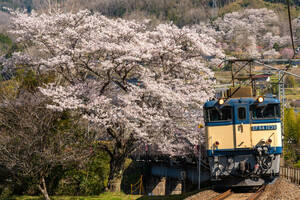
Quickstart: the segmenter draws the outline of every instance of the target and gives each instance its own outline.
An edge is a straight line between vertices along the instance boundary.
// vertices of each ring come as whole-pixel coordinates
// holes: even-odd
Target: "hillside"
[[[31,0],[0,0],[0,8],[3,12],[5,9],[2,9],[6,7],[17,9],[16,8],[26,9],[30,11],[31,11],[31,10],[33,6],[33,1]]]
[[[262,8],[266,8],[272,10],[281,16],[282,18],[287,19],[287,9],[286,0],[235,0],[235,1],[229,4],[223,5],[225,6],[220,7],[218,14],[220,16],[222,16],[227,13],[243,10],[249,8],[255,8],[257,9]],[[300,15],[300,1],[293,1],[296,3],[291,5],[291,12],[292,18],[294,18]]]
[[[286,12],[285,0],[217,0],[215,5],[212,0],[182,0],[178,1],[170,0],[88,0],[90,1],[82,0],[58,0],[58,2],[62,4],[64,8],[74,10],[84,8],[90,9],[94,11],[98,11],[105,15],[113,17],[122,17],[130,19],[139,19],[150,18],[154,23],[158,23],[161,21],[173,21],[173,23],[181,27],[186,25],[197,24],[201,22],[206,22],[210,19],[214,19],[218,16],[222,16],[227,13],[248,8],[261,8],[265,7],[275,11],[284,17]],[[29,13],[32,9],[39,10],[45,9],[48,5],[47,0],[0,0],[0,10],[5,11],[4,7],[27,9]],[[299,7],[292,9],[292,15],[295,17],[299,15],[300,11]],[[300,5],[300,0],[293,1],[296,5]]]

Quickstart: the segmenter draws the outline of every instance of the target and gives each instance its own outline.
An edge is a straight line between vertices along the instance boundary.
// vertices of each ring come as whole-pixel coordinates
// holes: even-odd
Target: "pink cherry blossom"
[[[193,145],[198,144],[199,139],[203,142],[203,132],[196,127],[203,121],[202,110],[203,103],[214,95],[214,74],[207,66],[207,60],[212,59],[219,59],[224,56],[223,52],[217,48],[217,40],[204,33],[199,34],[194,28],[179,28],[171,24],[161,24],[154,28],[148,27],[142,23],[120,19],[111,19],[96,13],[92,14],[89,10],[82,10],[76,13],[68,13],[56,10],[48,13],[38,14],[34,12],[30,14],[18,12],[14,12],[12,34],[28,49],[26,56],[30,58],[26,62],[43,72],[52,71],[57,74],[56,82],[41,88],[42,93],[51,98],[53,102],[48,108],[60,110],[73,110],[81,113],[84,119],[88,120],[92,127],[103,131],[99,131],[99,139],[110,140],[112,134],[104,130],[112,128],[125,131],[116,132],[123,141],[141,141],[158,146],[158,150],[171,156],[176,155],[183,155],[193,150]],[[29,49],[35,49],[34,54]],[[24,55],[20,53],[20,57]]]

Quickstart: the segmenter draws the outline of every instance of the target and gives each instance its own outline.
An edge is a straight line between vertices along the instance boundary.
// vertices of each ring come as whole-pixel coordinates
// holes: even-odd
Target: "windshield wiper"
[[[220,109],[216,106],[214,106],[217,111],[218,112],[220,116],[220,121],[222,119],[223,115],[223,114]]]

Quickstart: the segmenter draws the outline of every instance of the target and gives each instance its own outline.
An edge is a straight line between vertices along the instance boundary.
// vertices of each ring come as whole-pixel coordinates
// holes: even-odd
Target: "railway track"
[[[222,193],[221,194],[217,196],[210,200],[254,200],[258,199],[260,195],[264,192],[265,186],[264,184],[263,186],[259,188],[256,192],[250,193],[240,193],[234,192],[231,190],[227,190],[226,192]]]

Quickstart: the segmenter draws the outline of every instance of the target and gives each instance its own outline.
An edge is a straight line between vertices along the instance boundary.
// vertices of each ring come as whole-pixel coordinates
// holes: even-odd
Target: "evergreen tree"
[[[296,86],[296,82],[294,77],[292,76],[287,76],[285,80],[286,82],[286,87],[290,88],[294,88]]]
[[[296,116],[293,108],[288,108],[285,110],[284,125],[284,135],[285,133],[284,140],[284,156],[287,163],[292,164],[297,160],[295,148],[294,147],[297,142],[298,138],[298,132],[300,125],[298,125],[300,121],[300,115],[296,119]]]
[[[294,109],[290,108],[287,108],[285,111],[284,126],[285,140],[284,140],[286,144],[296,143],[298,139],[297,136],[297,129],[299,125],[297,125],[296,121],[299,122],[296,120],[296,115],[295,114]],[[298,119],[298,116],[297,118]],[[300,118],[299,119],[300,121]]]
[[[300,144],[300,112],[298,112],[296,116],[296,136],[295,134],[297,141],[297,143]]]

